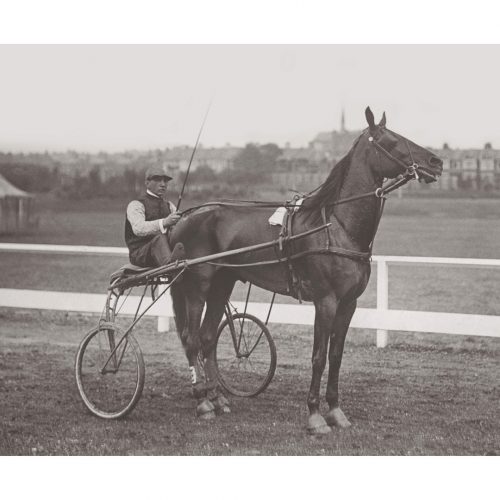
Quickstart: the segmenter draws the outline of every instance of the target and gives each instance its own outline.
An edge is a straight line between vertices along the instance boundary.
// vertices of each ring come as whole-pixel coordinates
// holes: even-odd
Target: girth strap
[[[300,280],[295,271],[292,264],[292,255],[293,251],[291,247],[290,236],[292,236],[293,219],[295,214],[294,208],[288,208],[285,214],[279,236],[278,252],[279,258],[278,262],[285,262],[288,285],[288,293],[292,295],[296,295],[299,301],[302,302],[301,297],[301,285]]]

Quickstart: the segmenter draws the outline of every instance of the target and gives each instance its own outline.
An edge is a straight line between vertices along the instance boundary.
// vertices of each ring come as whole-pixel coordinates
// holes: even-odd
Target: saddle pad
[[[279,207],[268,220],[269,224],[272,225],[282,225],[286,212],[286,208],[284,207]]]
[[[284,207],[279,207],[268,220],[269,224],[272,225],[282,225],[287,209]],[[299,198],[295,203],[294,211],[297,211],[302,203],[304,199],[305,198]]]

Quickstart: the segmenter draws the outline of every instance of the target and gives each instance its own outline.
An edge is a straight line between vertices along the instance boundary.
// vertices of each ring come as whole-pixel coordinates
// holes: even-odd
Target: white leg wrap
[[[196,384],[197,380],[196,368],[194,366],[190,366],[189,368],[191,376],[191,382],[192,384]]]

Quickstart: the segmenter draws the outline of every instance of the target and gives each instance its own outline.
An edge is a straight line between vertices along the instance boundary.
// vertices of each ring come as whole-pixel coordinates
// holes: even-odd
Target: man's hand
[[[164,227],[166,228],[174,226],[180,219],[181,217],[181,215],[177,214],[174,213],[165,218],[164,218],[162,222]]]

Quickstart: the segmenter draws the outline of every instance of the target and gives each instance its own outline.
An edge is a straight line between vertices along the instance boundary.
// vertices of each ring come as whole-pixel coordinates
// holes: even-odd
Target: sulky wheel
[[[75,368],[77,385],[81,397],[86,406],[94,415],[107,419],[117,419],[123,417],[132,411],[140,398],[143,389],[145,377],[145,369],[143,356],[138,343],[130,333],[125,336],[123,332],[116,324],[108,322],[102,322],[99,326],[89,332],[81,342],[76,357]]]
[[[265,390],[273,378],[276,367],[276,347],[268,328],[261,320],[250,314],[237,313],[225,318],[219,327],[218,332],[216,351],[216,363],[219,382],[227,392],[233,395],[245,397],[256,396]]]

